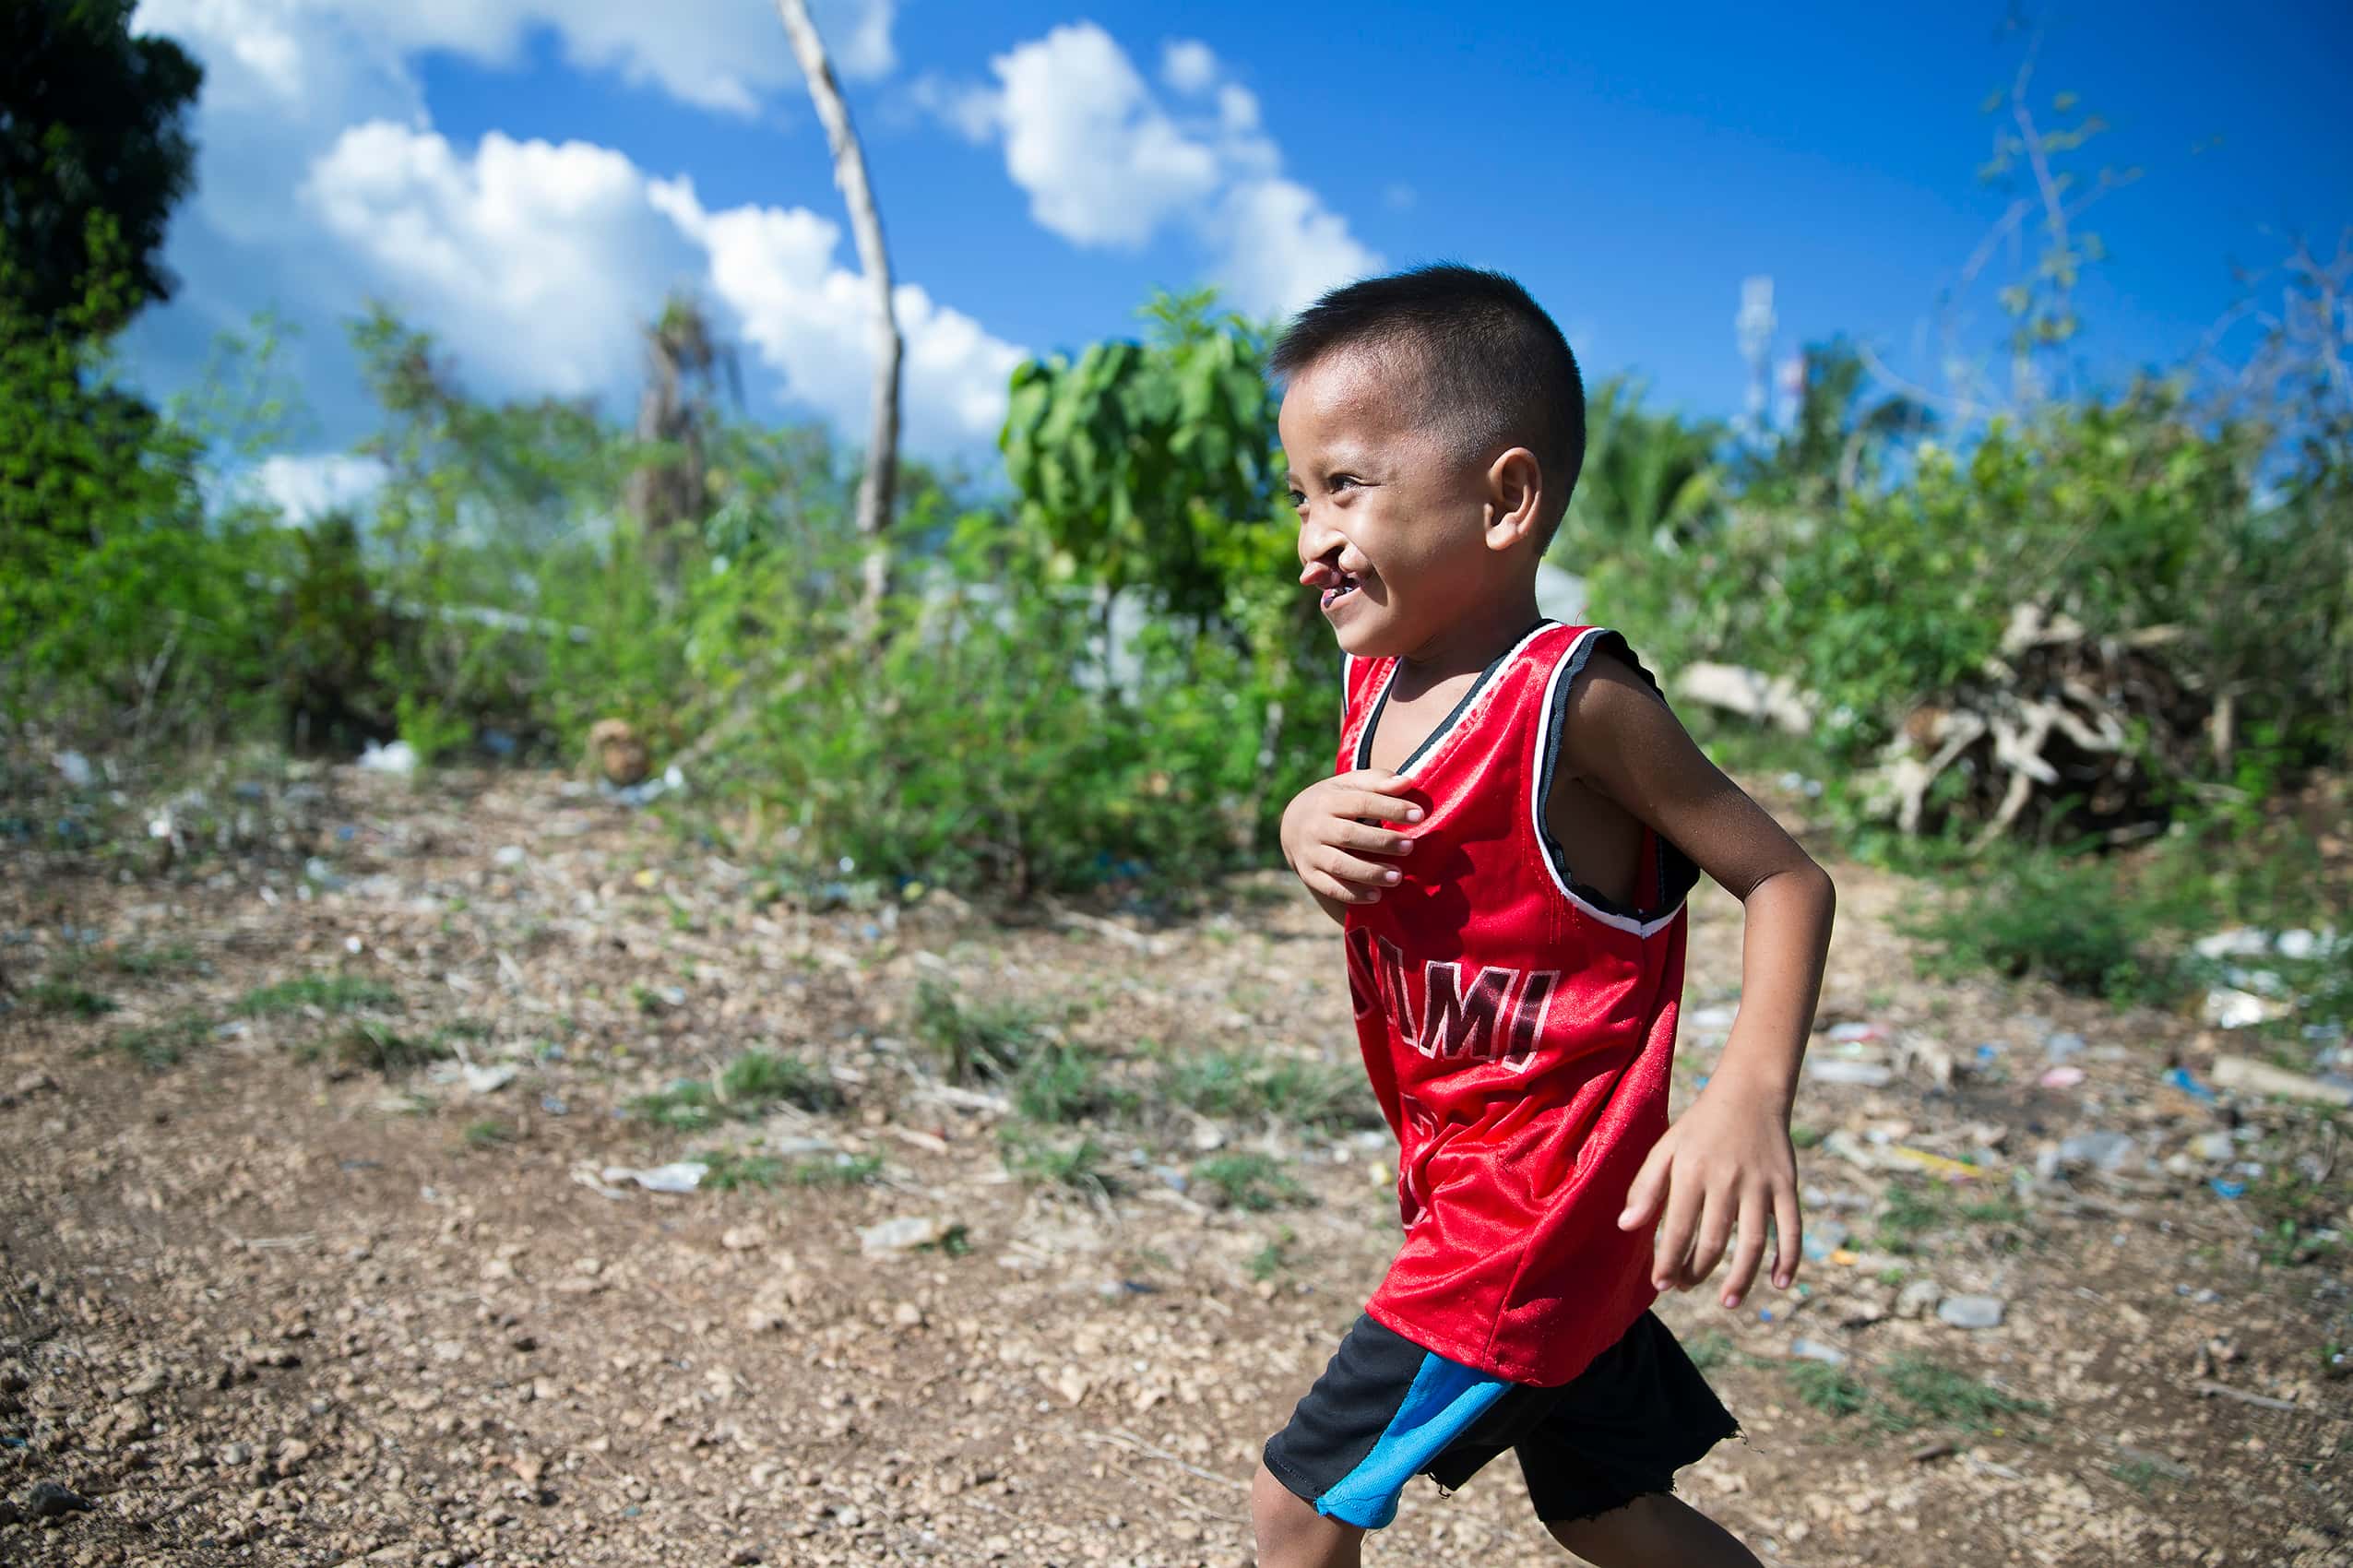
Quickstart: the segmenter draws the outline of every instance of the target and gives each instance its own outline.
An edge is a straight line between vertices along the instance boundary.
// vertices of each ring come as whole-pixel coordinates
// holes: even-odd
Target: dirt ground
[[[1245,1478],[1382,1271],[1396,1228],[1384,1134],[1182,1111],[1151,1095],[1167,1063],[1223,1050],[1338,1069],[1352,1059],[1337,932],[1282,877],[1238,880],[1196,918],[1157,931],[1105,908],[999,923],[943,895],[814,910],[659,823],[543,774],[398,779],[339,768],[193,801],[136,852],[59,845],[54,801],[0,802],[0,967],[14,987],[0,1042],[0,1563],[1241,1565],[1251,1562]],[[1810,1081],[1799,1107],[1812,1257],[1796,1291],[1722,1311],[1707,1291],[1660,1304],[1747,1431],[1680,1477],[1681,1491],[1777,1565],[2310,1564],[2353,1562],[2348,1292],[2330,1228],[2276,1230],[2264,1194],[2353,1223],[2335,1124],[2288,1102],[2201,1098],[2222,1034],[2029,990],[1921,981],[1888,917],[1923,894],[1899,878],[1833,861],[1842,902],[1814,1058],[1887,1083]],[[946,1083],[913,1023],[926,977],[976,1001],[1016,998],[1138,1087],[1135,1107],[1037,1138],[1094,1137],[1105,1182],[1064,1185],[1007,1173],[1003,1093]],[[1372,1563],[1559,1562],[1506,1463],[1449,1498],[1420,1483],[1366,1552]],[[679,1131],[629,1113],[631,1101],[757,1046],[814,1063],[842,1103]],[[1694,897],[1679,1106],[1713,1061],[1739,981],[1739,906],[1710,885]],[[1203,1162],[1256,1150],[1298,1184],[1218,1203]],[[731,1151],[694,1192],[651,1192],[614,1171]],[[1957,1327],[1937,1296],[1997,1298],[1998,1326]],[[869,1252],[860,1231],[901,1218],[933,1245]],[[430,1038],[463,1058],[404,1070],[376,1055]],[[752,1154],[782,1180],[718,1186]]]

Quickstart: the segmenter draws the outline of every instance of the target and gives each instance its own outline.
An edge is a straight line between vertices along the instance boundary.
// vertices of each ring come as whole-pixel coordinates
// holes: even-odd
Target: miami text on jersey
[[[1410,978],[1404,952],[1391,940],[1358,926],[1346,932],[1349,980],[1354,1015],[1361,1019],[1377,1010],[1384,1012],[1403,1039],[1426,1058],[1500,1062],[1515,1072],[1526,1070],[1560,977],[1558,970],[1525,970],[1501,966],[1477,966],[1466,983],[1462,964],[1454,961],[1428,960]]]

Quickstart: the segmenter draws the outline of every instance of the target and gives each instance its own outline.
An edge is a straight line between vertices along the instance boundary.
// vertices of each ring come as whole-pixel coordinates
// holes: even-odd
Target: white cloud
[[[1029,194],[1032,214],[1042,226],[1079,244],[1139,245],[1168,218],[1206,199],[1218,185],[1219,170],[1215,149],[1185,135],[1159,107],[1123,51],[1106,32],[1089,22],[1062,27],[992,61],[1000,83],[994,121],[1004,138],[1008,172]]]
[[[283,103],[332,104],[342,83],[340,65],[355,52],[378,67],[405,77],[405,59],[423,51],[444,50],[493,65],[515,63],[534,30],[553,31],[566,62],[582,69],[605,70],[703,108],[752,114],[773,94],[800,91],[800,73],[774,9],[747,0],[143,0],[134,22],[138,30],[166,32],[196,46],[210,65],[232,63],[239,93],[259,84]],[[838,73],[852,80],[880,78],[897,66],[892,37],[897,0],[814,0],[814,14]]]
[[[272,455],[253,469],[250,482],[255,493],[291,520],[307,521],[337,508],[355,506],[371,497],[388,477],[385,465],[376,458],[345,453],[321,453],[303,455]]]
[[[347,130],[314,168],[302,192],[304,202],[386,292],[496,386],[579,395],[623,383],[636,366],[640,321],[696,260],[648,204],[646,180],[625,156],[582,142],[516,141],[493,131],[469,158],[434,131],[376,122]]]
[[[1196,40],[1170,41],[1163,48],[1161,76],[1163,82],[1176,92],[1190,94],[1203,92],[1217,81],[1221,72],[1216,53],[1206,43]]]
[[[142,319],[139,346],[185,374],[201,362],[203,339],[274,304],[311,328],[292,348],[294,366],[344,430],[366,420],[339,326],[373,291],[442,341],[471,383],[493,394],[601,394],[626,406],[640,373],[641,328],[673,286],[694,284],[718,294],[786,393],[861,439],[866,417],[866,295],[857,274],[836,265],[838,228],[812,212],[750,208],[698,217],[692,230],[657,200],[658,184],[620,151],[582,141],[520,140],[493,131],[468,149],[434,129],[410,60],[435,47],[492,63],[516,59],[532,29],[550,28],[566,59],[726,112],[757,108],[781,90],[802,101],[799,74],[772,6],[752,0],[143,0],[135,27],[176,35],[208,69],[195,128],[199,148],[198,194],[175,226],[169,260],[184,280],[178,303]],[[967,446],[995,433],[1009,372],[1023,353],[909,282],[894,294],[907,344],[904,387],[910,447]],[[837,70],[853,78],[892,71],[896,0],[814,0]],[[255,480],[303,510],[351,475],[315,458],[279,458]]]
[[[1344,219],[1325,209],[1312,190],[1278,177],[1243,182],[1231,191],[1218,220],[1226,251],[1224,279],[1239,301],[1267,302],[1254,308],[1294,307],[1337,285],[1379,270],[1382,258],[1354,239]]]
[[[649,202],[707,252],[709,288],[735,315],[759,359],[779,373],[791,395],[832,414],[847,433],[863,432],[872,365],[870,292],[862,276],[835,264],[841,236],[838,225],[806,209],[745,206],[710,213],[702,207],[689,181],[654,183]],[[964,445],[993,435],[1004,417],[1007,379],[1027,350],[991,336],[970,316],[935,303],[920,284],[898,283],[892,301],[904,345],[901,375],[910,445]]]
[[[1002,138],[1008,174],[1029,196],[1031,214],[1040,225],[1080,246],[1137,247],[1173,224],[1187,227],[1212,252],[1211,272],[1242,308],[1258,314],[1287,313],[1334,283],[1377,269],[1383,263],[1309,187],[1282,176],[1279,148],[1262,128],[1258,100],[1230,79],[1214,52],[1197,40],[1172,41],[1161,52],[1160,80],[1191,106],[1173,113],[1155,94],[1121,45],[1097,24],[1082,22],[1059,27],[992,60],[995,88],[918,82],[915,101],[972,139]]]

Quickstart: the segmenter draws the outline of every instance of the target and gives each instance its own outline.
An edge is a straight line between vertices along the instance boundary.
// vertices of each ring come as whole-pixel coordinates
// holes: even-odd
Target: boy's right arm
[[[1281,821],[1280,844],[1287,862],[1328,915],[1344,925],[1349,906],[1377,902],[1382,888],[1398,879],[1396,869],[1365,858],[1369,855],[1401,855],[1410,851],[1414,840],[1376,823],[1420,821],[1423,812],[1408,796],[1400,776],[1384,769],[1361,769],[1320,780],[1305,789],[1287,806]]]

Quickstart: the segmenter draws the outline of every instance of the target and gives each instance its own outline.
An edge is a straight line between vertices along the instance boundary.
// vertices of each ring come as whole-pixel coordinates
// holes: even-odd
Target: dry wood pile
[[[2183,628],[2159,625],[2112,636],[2095,636],[2071,618],[2029,602],[2014,605],[1998,651],[1971,678],[1918,702],[1882,754],[1864,798],[1907,835],[1933,829],[1953,814],[1979,825],[1979,844],[2061,813],[2070,827],[2122,841],[2158,832],[2166,814],[2155,787],[2158,775],[2190,772],[2203,750],[2227,758],[2232,742],[2232,705],[2203,682]],[[1693,665],[1677,682],[1682,695],[1802,734],[1812,729],[1821,702],[1782,678],[1726,665]]]

